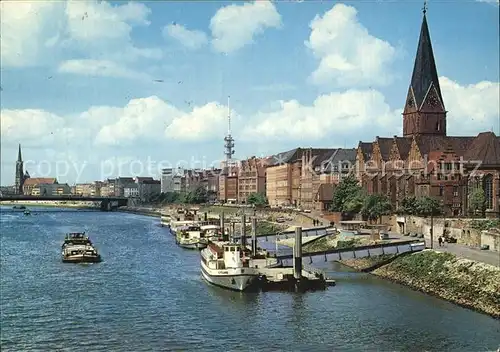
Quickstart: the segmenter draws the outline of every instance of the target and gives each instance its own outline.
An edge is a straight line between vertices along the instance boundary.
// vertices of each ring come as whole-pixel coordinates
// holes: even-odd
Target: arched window
[[[438,121],[436,124],[436,131],[438,131],[439,133],[440,129],[440,124]]]
[[[493,177],[490,173],[483,178],[483,188],[485,197],[485,201],[486,209],[489,209],[487,210],[493,209]]]

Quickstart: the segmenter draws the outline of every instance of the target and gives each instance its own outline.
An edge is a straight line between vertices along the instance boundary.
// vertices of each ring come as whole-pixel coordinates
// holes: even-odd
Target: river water
[[[497,320],[369,275],[353,272],[335,263],[327,264],[328,274],[337,280],[337,285],[326,291],[302,294],[274,292],[247,294],[228,291],[209,285],[202,280],[199,269],[199,253],[178,248],[167,229],[158,226],[159,219],[131,214],[37,209],[30,217],[3,207],[1,219],[1,351],[146,351],[447,351],[477,351],[496,350],[500,343],[500,324]],[[65,232],[86,230],[104,257],[103,263],[88,265],[63,264],[60,259],[60,248]]]

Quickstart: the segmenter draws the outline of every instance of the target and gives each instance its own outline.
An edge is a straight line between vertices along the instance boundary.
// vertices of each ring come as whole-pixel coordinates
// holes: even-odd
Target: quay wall
[[[472,247],[480,247],[485,244],[489,245],[491,250],[500,252],[500,243],[499,236],[489,231],[485,233],[483,227],[492,227],[491,230],[498,229],[490,219],[465,219],[433,218],[434,238],[436,241],[439,236],[446,235],[456,239],[457,243]],[[430,241],[431,218],[427,218],[412,216],[394,216],[390,218],[393,231],[400,233],[422,233],[427,241]]]
[[[341,263],[361,271],[366,271],[367,267],[378,267],[370,273],[375,275],[406,286],[411,288],[443,299],[461,306],[469,308],[491,316],[500,319],[500,268],[490,265],[456,257],[455,255],[431,250],[426,250],[419,252],[397,256],[391,259],[380,255],[379,262],[385,261],[388,263],[377,266],[377,258],[370,258],[350,259]]]

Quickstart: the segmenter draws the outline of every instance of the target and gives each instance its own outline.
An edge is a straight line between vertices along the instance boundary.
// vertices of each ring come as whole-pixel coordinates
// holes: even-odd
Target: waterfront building
[[[305,150],[302,156],[302,163],[300,177],[293,183],[298,185],[298,204],[301,208],[313,210],[327,210],[328,206],[332,201],[333,189],[341,180],[354,171],[356,159],[356,149],[345,149],[341,148],[327,149],[320,149],[310,148]]]
[[[101,194],[101,190],[103,183],[102,181],[95,181],[91,184],[90,191],[90,196],[100,196]]]
[[[149,202],[160,195],[161,191],[161,181],[156,180],[152,179],[145,179],[141,181],[136,184],[138,192],[137,195],[142,202]]]
[[[266,169],[262,158],[257,158],[254,156],[248,159],[240,161],[238,171],[238,203],[242,204],[246,203],[248,196],[254,193],[266,194]]]
[[[229,168],[226,167],[224,171],[220,174],[219,179],[219,183],[218,200],[225,203],[237,203],[238,199],[238,166],[233,166]]]
[[[385,137],[378,137],[371,143],[359,142],[357,152],[357,171],[358,179],[369,194],[383,194],[388,196],[394,207],[398,208],[405,197],[412,196],[431,196],[441,201],[446,214],[456,216],[468,214],[468,200],[473,187],[482,187],[486,197],[486,212],[490,215],[499,216],[500,196],[500,139],[492,132],[485,132],[475,136],[447,136],[447,113],[444,99],[441,92],[425,11],[424,12],[414,67],[403,112],[403,136]],[[479,171],[472,172],[478,161],[482,165]]]
[[[296,148],[291,150],[268,157],[264,161],[266,168],[266,196],[270,206],[285,206],[294,205],[298,198],[299,186],[300,182],[300,178],[302,163],[302,157],[303,149]]]
[[[184,170],[180,168],[175,169],[173,168],[163,168],[161,176],[161,193],[177,192],[181,192],[185,191],[185,181]]]
[[[100,191],[102,197],[106,197],[115,196],[115,179],[106,179],[104,182],[103,180]]]
[[[93,184],[91,183],[80,183],[82,184],[77,184],[74,186],[74,190],[72,193],[76,195],[85,196],[90,196],[92,192],[92,188]]]
[[[23,195],[52,195],[52,185],[58,184],[57,179],[55,178],[28,178],[23,183]],[[38,186],[43,185],[43,188]],[[69,194],[69,189],[68,192]]]
[[[129,198],[139,198],[139,185],[137,184],[129,184],[124,187],[124,197]]]
[[[29,187],[29,195],[38,196],[68,195],[71,194],[71,187],[67,184],[60,184],[56,182],[58,181],[52,182],[56,179],[39,179],[33,178],[29,180],[31,181],[25,183],[25,187]],[[36,182],[37,180],[42,182],[38,182],[31,185],[32,182]]]
[[[122,197],[124,196],[124,188],[131,185],[135,184],[134,178],[130,177],[117,177],[115,181],[115,196]]]

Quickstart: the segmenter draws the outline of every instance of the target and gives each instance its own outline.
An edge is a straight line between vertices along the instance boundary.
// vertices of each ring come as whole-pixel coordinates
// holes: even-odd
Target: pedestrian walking
[[[442,244],[442,240],[443,240],[441,236],[438,238],[439,247],[440,246],[441,248]]]

